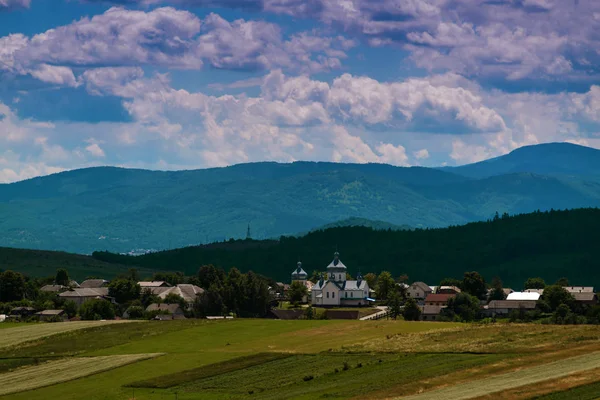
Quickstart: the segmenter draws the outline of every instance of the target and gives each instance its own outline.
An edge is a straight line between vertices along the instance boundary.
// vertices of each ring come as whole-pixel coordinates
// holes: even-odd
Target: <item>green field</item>
[[[33,333],[41,328],[66,326],[72,323],[17,326],[0,330],[0,344],[7,337],[21,336],[35,339],[0,348],[0,379],[10,391],[0,399],[129,399],[144,400],[183,399],[284,399],[345,398],[375,399],[417,395],[427,399],[433,393],[450,393],[452,398],[472,398],[492,391],[501,396],[504,391],[551,379],[600,367],[600,333],[595,326],[475,325],[394,321],[372,321],[308,320],[296,321],[240,319],[225,321],[190,320],[99,325],[41,335]],[[594,390],[594,377],[584,385],[571,390]],[[536,392],[540,396],[559,389],[550,385],[546,392]],[[17,386],[5,383],[27,381]],[[147,360],[149,354],[163,354]],[[505,373],[512,379],[502,379]]]

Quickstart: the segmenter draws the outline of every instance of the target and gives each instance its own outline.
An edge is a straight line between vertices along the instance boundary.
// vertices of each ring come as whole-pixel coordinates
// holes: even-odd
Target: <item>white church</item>
[[[368,284],[359,273],[356,280],[346,280],[347,267],[339,260],[339,253],[335,252],[333,261],[328,265],[326,274],[328,279],[321,278],[317,283],[313,285],[311,292],[311,303],[315,306],[365,306],[375,299],[369,298],[369,288]],[[299,280],[307,277],[306,273],[302,274],[297,268],[292,275],[292,280]]]

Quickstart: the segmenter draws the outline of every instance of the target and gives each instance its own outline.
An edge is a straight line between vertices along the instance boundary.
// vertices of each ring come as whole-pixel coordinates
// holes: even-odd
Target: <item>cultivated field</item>
[[[26,391],[46,386],[52,385],[87,376],[115,368],[138,361],[155,357],[160,354],[137,354],[135,355],[123,355],[92,357],[85,357],[71,358],[48,362],[35,366],[24,367],[11,372],[0,374],[0,395]]]
[[[0,348],[0,387],[10,387],[14,391],[0,398],[29,400],[57,398],[64,399],[133,399],[139,400],[194,399],[283,399],[346,398],[366,399],[397,398],[421,399],[436,398],[524,399],[543,395],[553,399],[579,398],[590,399],[600,398],[600,329],[592,326],[563,326],[506,324],[474,325],[393,321],[307,321],[249,320],[214,321],[192,320],[103,325],[73,331],[40,336],[24,345]],[[119,363],[95,370],[86,370],[83,365],[93,359],[117,362],[116,356],[130,358],[126,366]],[[69,325],[57,323],[2,329],[0,334],[50,326]],[[165,353],[161,357],[145,359],[149,353]],[[14,389],[7,382],[28,382]],[[33,332],[22,332],[32,338]]]
[[[127,323],[132,321],[79,321],[75,322],[61,323],[48,324],[50,323],[30,324],[16,324],[13,328],[11,323],[4,323],[5,329],[0,329],[0,347],[11,347],[23,343],[58,334],[76,330],[104,325],[123,323]]]

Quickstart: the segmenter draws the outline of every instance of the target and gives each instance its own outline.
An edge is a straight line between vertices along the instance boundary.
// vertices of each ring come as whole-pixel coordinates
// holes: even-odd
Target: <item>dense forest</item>
[[[375,230],[365,227],[341,227],[315,231],[301,237],[282,237],[277,241],[234,240],[155,253],[136,257],[96,251],[93,255],[97,260],[151,270],[180,271],[188,275],[194,275],[200,266],[210,264],[228,269],[235,266],[242,271],[252,271],[287,283],[297,261],[302,261],[305,270],[310,274],[315,270],[324,270],[337,247],[350,274],[389,271],[396,277],[406,273],[411,281],[422,280],[430,284],[436,284],[445,277],[461,278],[465,271],[479,271],[488,282],[498,275],[506,285],[519,290],[528,277],[541,276],[547,281],[553,281],[566,276],[573,285],[600,285],[600,247],[597,240],[600,223],[600,209],[577,209],[575,210],[539,212],[514,216],[498,215],[489,221],[438,229],[396,230]]]

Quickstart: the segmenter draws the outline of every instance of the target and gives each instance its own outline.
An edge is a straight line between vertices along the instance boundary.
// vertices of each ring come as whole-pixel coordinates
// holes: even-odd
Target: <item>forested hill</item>
[[[253,238],[262,239],[296,234],[351,218],[365,219],[418,228],[450,226],[489,219],[495,211],[517,214],[540,210],[600,207],[600,151],[570,144],[550,144],[523,148],[488,162],[458,168],[442,170],[418,167],[404,168],[381,164],[344,164],[321,162],[298,162],[287,164],[267,162],[191,171],[149,171],[105,167],[76,170],[0,186],[0,246],[54,250],[87,253],[100,249],[115,252],[127,252],[137,249],[166,249],[245,237],[249,222]]]
[[[538,212],[510,217],[506,216],[493,220],[446,228],[408,231],[376,230],[364,227],[342,227],[312,232],[302,237],[283,237],[278,241],[262,241],[242,240],[195,247],[190,247],[135,257],[106,253],[94,253],[95,258],[109,262],[158,270],[174,270],[193,275],[202,264],[212,264],[226,268],[234,266],[244,271],[251,270],[287,283],[297,261],[302,261],[304,269],[310,274],[313,270],[324,270],[337,247],[350,274],[355,275],[359,270],[363,273],[390,270],[396,277],[405,272],[413,280],[422,280],[433,285],[446,277],[461,277],[465,271],[477,270],[488,280],[500,275],[506,285],[519,289],[528,277],[540,276],[551,282],[563,276],[568,277],[572,284],[600,286],[600,247],[598,243],[600,209],[580,209],[565,211]]]

